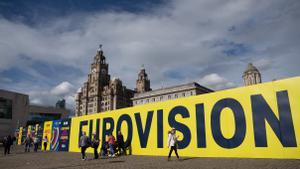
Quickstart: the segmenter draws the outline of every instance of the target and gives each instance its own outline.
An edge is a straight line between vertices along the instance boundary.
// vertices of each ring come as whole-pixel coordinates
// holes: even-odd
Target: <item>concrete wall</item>
[[[27,111],[28,113],[29,96],[24,94],[18,93],[2,90],[0,90],[0,97],[12,100],[12,119],[0,119],[0,138],[2,138],[6,135],[11,134],[13,134],[15,130],[18,126],[22,126],[26,125],[26,123],[28,116]]]

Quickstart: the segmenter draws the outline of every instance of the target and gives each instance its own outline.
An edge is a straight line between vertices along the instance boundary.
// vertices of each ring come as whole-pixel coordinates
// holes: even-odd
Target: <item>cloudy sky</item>
[[[216,90],[234,87],[243,85],[242,74],[250,61],[261,71],[263,81],[299,76],[300,72],[300,0],[113,0],[5,0],[0,0],[0,88],[29,94],[32,104],[53,105],[60,98],[66,98],[68,108],[74,109],[74,94],[86,79],[90,64],[100,43],[103,44],[103,49],[109,63],[109,70],[112,77],[119,77],[128,88],[134,88],[139,68],[144,64],[154,89],[193,81]]]

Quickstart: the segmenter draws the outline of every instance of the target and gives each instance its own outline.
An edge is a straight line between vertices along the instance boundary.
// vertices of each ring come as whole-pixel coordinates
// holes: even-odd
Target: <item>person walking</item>
[[[93,134],[92,145],[92,146],[94,150],[94,159],[98,159],[99,155],[98,154],[98,150],[97,152],[99,145],[99,140],[96,134]]]
[[[80,138],[79,147],[81,148],[82,160],[86,160],[86,153],[85,153],[87,148],[89,147],[89,139],[87,135],[86,137],[86,132],[82,132],[82,136]]]
[[[46,135],[43,140],[44,144],[43,142],[44,150],[45,152],[47,149],[48,139]]]
[[[173,128],[172,129],[168,134],[168,148],[170,148],[169,154],[168,157],[168,162],[170,159],[171,155],[173,151],[174,150],[178,160],[179,158],[179,156],[177,152],[177,140],[179,136],[176,136],[176,130],[177,129]]]
[[[37,136],[36,137],[35,136],[33,140],[34,148],[34,152],[37,152],[39,143],[39,140]]]
[[[33,141],[31,136],[29,133],[23,143],[24,145],[25,143],[25,152],[30,152],[31,145]]]
[[[13,140],[10,134],[9,136],[8,134],[7,139],[7,154],[10,154],[10,150],[12,145],[13,145]]]
[[[123,150],[124,155],[125,154],[126,156],[126,151],[125,147],[124,138],[121,132],[122,131],[118,131],[117,139],[118,149],[121,156]]]
[[[108,137],[108,142],[110,150],[110,155],[109,156],[115,157],[114,144],[115,146],[115,137],[110,133]]]
[[[4,137],[3,141],[4,151],[4,155],[6,155],[10,154],[10,148],[12,144],[12,139],[10,135],[9,135],[5,137]]]

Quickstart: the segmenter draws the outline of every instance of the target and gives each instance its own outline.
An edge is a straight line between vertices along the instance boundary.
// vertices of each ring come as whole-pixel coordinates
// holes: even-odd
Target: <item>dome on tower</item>
[[[258,72],[258,69],[251,63],[249,63],[246,70],[245,69],[244,73],[253,72],[255,71]]]
[[[246,70],[244,71],[243,76],[244,81],[245,85],[250,85],[254,84],[261,83],[261,75],[258,69],[251,63],[249,63]]]

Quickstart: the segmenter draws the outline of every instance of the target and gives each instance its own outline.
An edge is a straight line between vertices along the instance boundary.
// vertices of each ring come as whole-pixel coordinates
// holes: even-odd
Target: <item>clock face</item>
[[[96,68],[93,68],[92,71],[92,73],[95,73],[96,72]]]
[[[104,75],[106,72],[106,70],[105,69],[101,69],[101,71]]]

